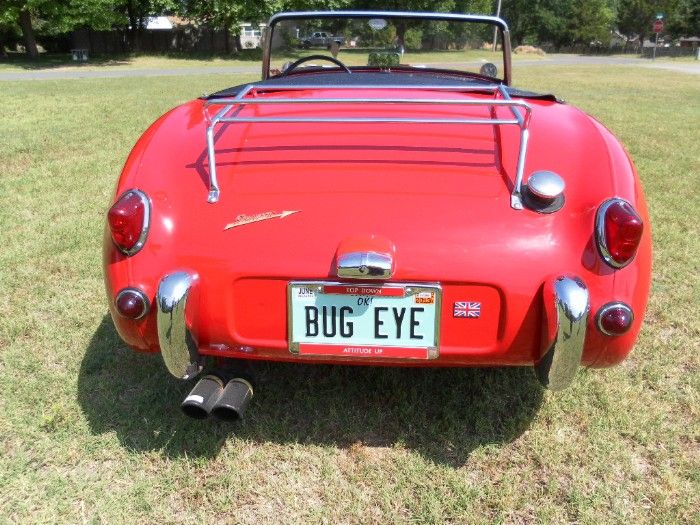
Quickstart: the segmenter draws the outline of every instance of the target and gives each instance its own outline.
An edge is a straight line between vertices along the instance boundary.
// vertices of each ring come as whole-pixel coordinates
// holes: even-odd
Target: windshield
[[[321,55],[333,58],[352,69],[367,68],[385,70],[404,68],[434,68],[475,73],[499,79],[503,78],[504,63],[500,42],[501,34],[497,32],[497,51],[493,50],[495,25],[461,20],[441,20],[394,18],[325,18],[282,19],[276,22],[271,29],[269,76],[277,76],[288,70],[290,65],[296,61],[314,55]],[[293,71],[323,68],[338,70],[339,66],[326,59],[314,58],[297,65]]]

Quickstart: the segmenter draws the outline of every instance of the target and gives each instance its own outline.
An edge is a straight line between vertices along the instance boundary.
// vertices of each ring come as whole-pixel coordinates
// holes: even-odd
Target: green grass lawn
[[[160,55],[146,54],[132,54],[95,56],[85,63],[73,62],[69,54],[44,54],[34,61],[21,54],[11,54],[8,59],[0,60],[0,72],[14,72],[59,69],[99,70],[104,69],[158,69],[224,67],[250,67],[260,69],[261,50],[244,50],[240,55],[220,55],[164,54]],[[461,51],[426,52],[406,52],[402,62],[414,64],[479,62],[485,60],[494,62],[500,69],[502,62],[502,54],[484,50],[465,50]],[[367,65],[367,51],[343,48],[338,57],[348,65]],[[301,50],[277,55],[280,59],[272,61],[280,66],[283,62],[315,54],[329,54],[324,48]],[[513,61],[543,58],[536,55],[514,55]]]
[[[195,96],[254,78],[211,76],[10,82],[0,83],[0,162],[0,522],[19,523],[511,523],[649,524],[700,523],[700,243],[698,239],[700,151],[697,128],[700,117],[700,86],[694,76],[639,68],[565,67],[515,68],[516,85],[554,93],[594,114],[620,137],[637,163],[649,199],[655,248],[653,287],[646,322],[635,351],[623,365],[609,370],[583,371],[569,390],[556,394],[541,391],[529,369],[410,370],[269,364],[261,367],[259,388],[243,424],[190,421],[179,412],[179,403],[190,387],[169,377],[159,357],[138,355],[123,347],[108,316],[101,272],[101,244],[104,216],[120,169],[133,143],[151,121],[169,108]]]
[[[656,60],[659,60],[667,62],[693,62],[697,63],[698,61],[699,60],[694,57],[696,56],[681,56],[677,57],[657,57]]]

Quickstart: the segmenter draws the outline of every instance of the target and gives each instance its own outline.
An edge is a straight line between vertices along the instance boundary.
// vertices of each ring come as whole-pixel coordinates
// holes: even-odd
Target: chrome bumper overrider
[[[550,390],[561,390],[571,385],[580,364],[584,346],[590,308],[588,288],[579,277],[560,276],[546,285],[544,292],[544,331],[541,343],[546,350],[535,368],[539,381]],[[164,362],[169,372],[179,379],[190,379],[199,374],[204,366],[195,342],[186,323],[185,312],[187,301],[196,279],[192,274],[181,271],[165,276],[160,282],[156,296],[158,340]]]
[[[193,276],[186,272],[177,272],[166,276],[160,282],[156,297],[158,338],[162,356],[168,371],[174,376],[180,379],[190,379],[200,373],[202,369],[202,364],[196,345],[186,324],[185,311],[187,300],[195,280]]]
[[[545,287],[544,295],[545,327],[543,341],[546,352],[535,367],[538,378],[543,385],[552,390],[561,390],[570,385],[574,378],[580,364],[584,346],[590,308],[589,293],[587,287],[580,278],[560,276]]]

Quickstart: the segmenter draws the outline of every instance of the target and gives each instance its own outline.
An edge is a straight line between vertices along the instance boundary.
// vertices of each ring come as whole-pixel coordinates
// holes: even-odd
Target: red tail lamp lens
[[[631,308],[627,305],[623,303],[608,303],[601,308],[597,315],[597,321],[598,327],[602,333],[612,336],[617,336],[622,335],[630,329],[634,317]]]
[[[620,199],[612,199],[604,203],[598,211],[596,229],[598,240],[598,245],[602,256],[607,263],[616,268],[624,267],[633,259],[640,243],[643,231],[643,222],[630,203]]]
[[[112,239],[121,252],[127,255],[133,255],[140,250],[145,242],[149,223],[150,207],[149,201],[145,194],[138,190],[130,190],[122,195],[110,209],[108,213],[108,222]]]
[[[149,307],[149,302],[144,293],[137,289],[131,288],[127,288],[120,291],[117,295],[115,302],[116,307],[119,313],[123,316],[130,319],[139,319],[143,317],[148,313]]]

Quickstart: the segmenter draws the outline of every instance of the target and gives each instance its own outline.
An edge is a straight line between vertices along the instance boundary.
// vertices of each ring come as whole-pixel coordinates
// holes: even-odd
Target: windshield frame
[[[264,32],[262,71],[262,79],[267,80],[270,76],[270,65],[272,49],[272,35],[275,25],[283,20],[330,18],[400,18],[445,21],[460,21],[493,25],[498,29],[501,37],[504,69],[502,83],[508,86],[512,83],[511,45],[508,26],[504,20],[495,16],[464,14],[421,12],[389,11],[297,11],[279,13],[272,16],[269,20]],[[446,69],[445,71],[456,72],[455,70]]]

